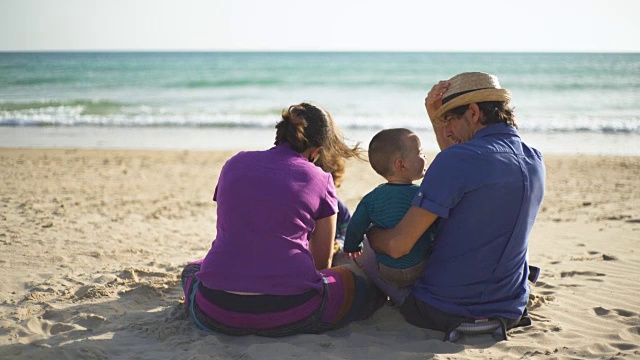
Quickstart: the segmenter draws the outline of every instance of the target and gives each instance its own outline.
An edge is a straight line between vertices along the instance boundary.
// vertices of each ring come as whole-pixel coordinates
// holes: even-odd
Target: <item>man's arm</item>
[[[430,118],[436,139],[440,149],[443,150],[454,144],[452,141],[444,136],[442,124],[438,120],[434,118],[434,115],[442,105],[443,97],[444,92],[448,91],[449,83],[446,81],[441,81],[434,85],[425,98],[425,107]]]
[[[403,218],[394,228],[386,229],[375,228],[370,230],[368,234],[368,238],[373,249],[378,252],[387,254],[393,258],[399,258],[409,253],[412,248],[422,235],[433,223],[439,217],[435,214],[418,206],[411,206]]]

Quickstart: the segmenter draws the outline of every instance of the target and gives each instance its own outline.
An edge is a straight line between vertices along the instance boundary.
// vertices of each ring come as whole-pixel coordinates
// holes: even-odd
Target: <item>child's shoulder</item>
[[[385,191],[385,183],[381,184],[380,184],[364,195],[360,202],[363,202],[370,201],[380,196],[380,194],[384,193]]]
[[[414,193],[418,191],[421,185],[415,184],[396,184],[382,183],[372,190],[368,195],[382,194],[407,193]]]

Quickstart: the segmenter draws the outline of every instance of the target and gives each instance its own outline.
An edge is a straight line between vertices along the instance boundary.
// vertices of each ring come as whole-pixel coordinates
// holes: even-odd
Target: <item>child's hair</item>
[[[337,173],[340,180],[344,171],[345,159],[355,157],[364,160],[361,149],[358,142],[353,148],[346,145],[340,132],[329,113],[316,106],[307,103],[295,104],[282,111],[282,120],[276,124],[276,132],[275,145],[285,142],[289,143],[299,154],[310,148],[315,147],[320,147],[319,157],[315,162],[326,172]]]
[[[405,150],[405,142],[403,138],[407,137],[411,135],[415,135],[411,130],[404,128],[395,128],[391,129],[386,129],[379,132],[373,137],[369,144],[368,153],[369,161],[373,169],[381,176],[386,177],[393,174],[393,166],[392,161],[394,156],[397,155],[404,156]]]
[[[330,166],[324,164],[323,160],[319,159],[314,164],[321,168],[326,172],[331,173],[333,178],[334,186],[337,188],[341,186],[344,176],[346,168],[346,160],[343,158],[339,158]]]

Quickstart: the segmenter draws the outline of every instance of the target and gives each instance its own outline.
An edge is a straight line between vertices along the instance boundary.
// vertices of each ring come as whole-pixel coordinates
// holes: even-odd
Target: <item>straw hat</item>
[[[485,101],[503,101],[508,103],[511,99],[511,95],[508,90],[501,88],[497,77],[491,74],[480,72],[467,72],[456,75],[447,81],[450,83],[448,90],[443,95],[443,106],[438,109],[434,116],[434,120],[443,116],[446,112],[460,106]]]

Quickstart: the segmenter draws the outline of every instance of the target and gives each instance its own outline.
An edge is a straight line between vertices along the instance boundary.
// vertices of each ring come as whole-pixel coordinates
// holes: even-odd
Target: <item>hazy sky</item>
[[[323,50],[350,51],[374,50],[385,51],[547,51],[640,52],[640,0],[541,0],[533,1],[511,0],[413,0],[364,1],[350,0],[180,0],[0,0],[0,51],[17,50]]]

